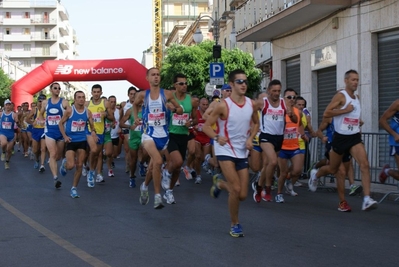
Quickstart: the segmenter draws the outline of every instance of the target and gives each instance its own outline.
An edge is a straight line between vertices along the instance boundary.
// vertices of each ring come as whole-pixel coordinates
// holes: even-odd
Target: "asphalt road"
[[[33,162],[25,158],[19,153],[11,160],[11,169],[6,171],[1,163],[0,168],[0,266],[195,266],[398,266],[399,260],[397,251],[399,214],[399,203],[388,200],[379,205],[378,209],[368,212],[361,211],[362,197],[347,197],[352,209],[351,213],[337,212],[337,194],[321,190],[311,194],[306,188],[297,188],[298,197],[285,196],[286,203],[255,203],[252,199],[252,191],[241,206],[240,219],[246,237],[234,238],[228,234],[230,223],[227,207],[227,193],[223,191],[218,200],[208,196],[212,178],[205,176],[202,184],[198,185],[181,177],[181,186],[174,190],[177,205],[168,205],[162,210],[153,210],[153,191],[150,185],[150,202],[145,207],[139,204],[139,188],[128,188],[128,176],[124,172],[123,158],[116,161],[116,178],[106,178],[106,182],[89,189],[83,177],[78,189],[81,198],[73,199],[68,195],[72,180],[72,172],[61,178],[63,185],[58,191],[54,187],[49,168],[42,175],[33,168]],[[137,177],[137,184],[144,180]]]

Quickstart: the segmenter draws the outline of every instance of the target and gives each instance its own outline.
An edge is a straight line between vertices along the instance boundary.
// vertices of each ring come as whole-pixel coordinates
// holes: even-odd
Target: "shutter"
[[[300,57],[295,57],[297,58],[290,59],[286,61],[286,88],[291,88],[295,90],[298,94],[299,95],[301,95],[300,90]]]
[[[317,108],[318,114],[317,112],[318,118],[317,116],[318,126],[322,122],[323,114],[327,106],[330,102],[337,91],[337,81],[336,66],[333,67],[326,68],[317,71]]]
[[[384,112],[398,97],[397,91],[399,87],[399,31],[392,31],[390,32],[380,33],[378,36],[378,109],[379,117],[381,117]],[[382,166],[389,161],[389,146],[387,142],[386,134],[387,134],[385,130],[380,129],[380,133],[385,134],[379,136],[379,165]]]

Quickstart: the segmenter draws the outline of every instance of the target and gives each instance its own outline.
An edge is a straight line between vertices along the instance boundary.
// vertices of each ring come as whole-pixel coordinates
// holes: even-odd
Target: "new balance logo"
[[[70,74],[72,73],[73,65],[59,65],[55,71],[54,74],[57,75],[59,74],[64,75]]]

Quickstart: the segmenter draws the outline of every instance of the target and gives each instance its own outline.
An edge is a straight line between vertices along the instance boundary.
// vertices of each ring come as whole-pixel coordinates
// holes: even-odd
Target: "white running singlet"
[[[269,102],[267,97],[263,97],[264,105],[262,111],[261,109],[260,126],[261,132],[272,135],[283,135],[285,127],[285,120],[286,108],[285,103],[283,98],[280,98],[280,102],[278,107],[273,107]]]
[[[226,120],[220,119],[220,117],[217,121],[217,133],[219,136],[223,136],[228,139],[227,143],[223,146],[216,142],[214,143],[215,153],[218,156],[227,156],[240,159],[247,158],[248,154],[248,150],[246,148],[246,142],[248,138],[250,133],[251,119],[253,112],[253,107],[251,99],[245,96],[245,103],[241,106],[237,104],[229,97],[224,100],[228,108],[228,116]]]
[[[345,109],[349,104],[353,104],[354,110],[348,113],[335,116],[333,120],[335,131],[340,134],[345,135],[351,135],[356,134],[360,132],[360,119],[361,111],[360,102],[357,95],[355,95],[355,99],[351,98],[348,93],[344,89],[338,93],[342,93],[345,97],[345,105],[340,109]]]
[[[126,103],[123,108],[123,115],[126,114],[126,113],[133,105],[134,104],[130,103],[129,98],[126,102]],[[128,119],[125,123],[125,124],[130,126],[130,122]]]

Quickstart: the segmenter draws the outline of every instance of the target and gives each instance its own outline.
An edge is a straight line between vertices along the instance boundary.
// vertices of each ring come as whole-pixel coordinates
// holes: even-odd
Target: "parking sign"
[[[224,83],[224,64],[222,63],[211,63],[210,66],[210,84],[213,85],[223,85]]]

